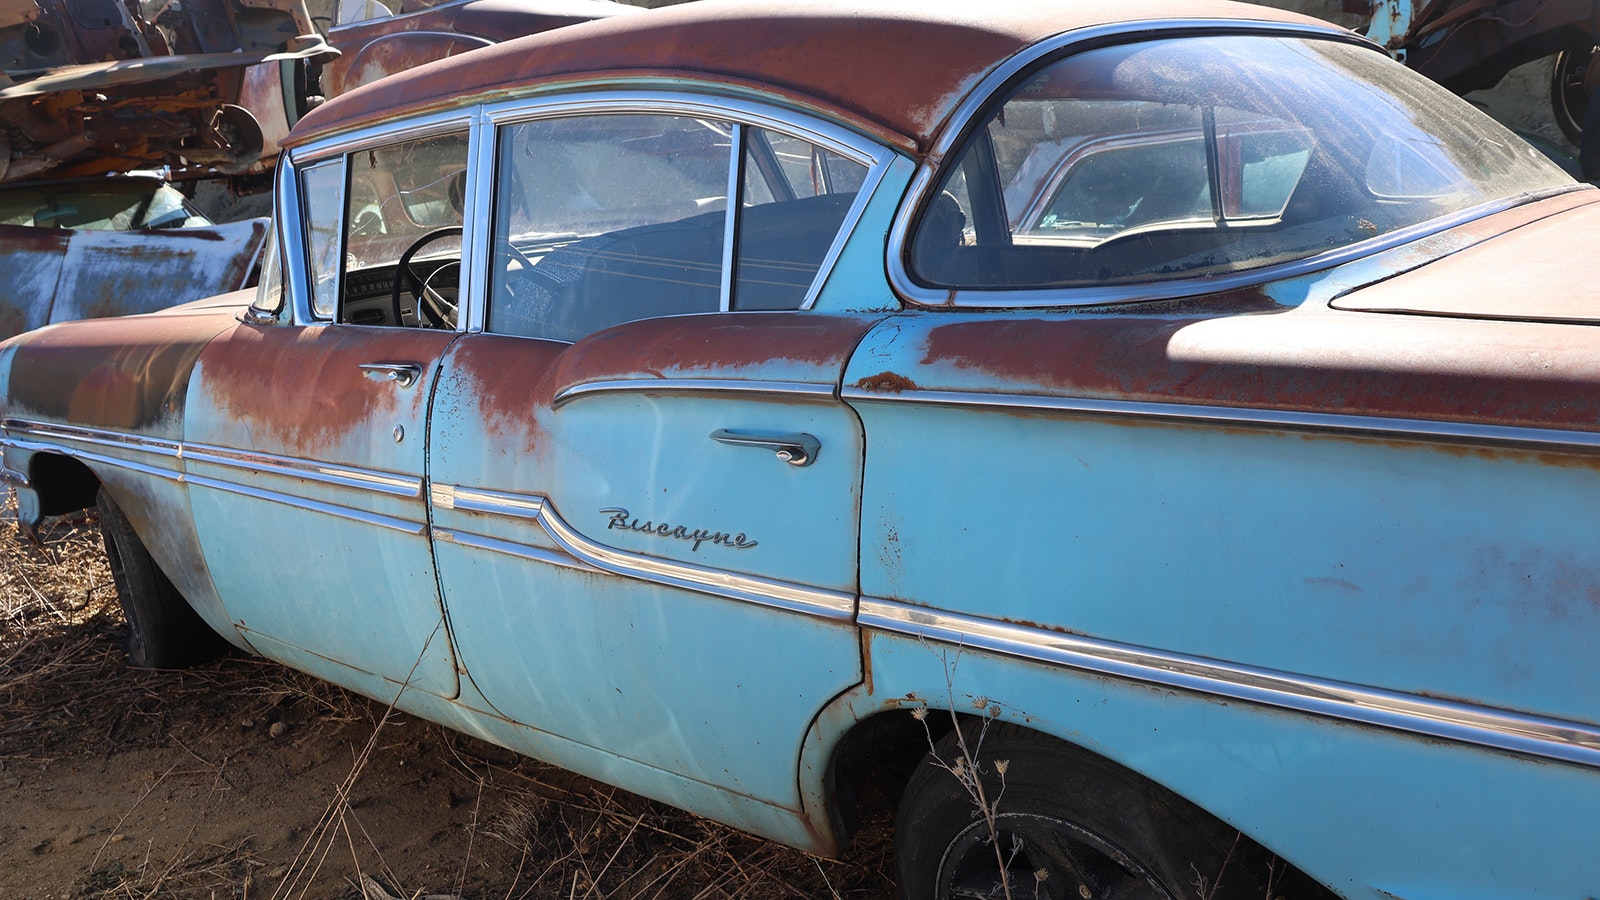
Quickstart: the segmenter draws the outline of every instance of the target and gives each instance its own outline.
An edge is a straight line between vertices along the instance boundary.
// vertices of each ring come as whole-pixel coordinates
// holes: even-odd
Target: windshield
[[[1048,65],[1011,92],[952,158],[912,240],[911,270],[916,280],[934,287],[991,289],[1090,286],[1214,275],[1308,257],[1484,205],[1573,185],[1563,172],[1520,139],[1438,86],[1366,48],[1339,41],[1236,35],[1174,38],[1086,50]]]
[[[211,225],[210,221],[189,207],[183,195],[170,185],[146,179],[108,180],[103,182],[65,183],[26,188],[10,188],[0,191],[0,224],[83,230],[130,230],[199,227]]]

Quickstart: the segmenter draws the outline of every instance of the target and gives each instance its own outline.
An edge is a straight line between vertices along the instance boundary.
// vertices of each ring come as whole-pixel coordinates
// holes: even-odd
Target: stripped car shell
[[[6,337],[56,322],[149,312],[202,298],[219,291],[234,291],[253,283],[268,228],[265,218],[215,225],[191,208],[180,192],[150,172],[125,175],[0,186],[0,336]]]
[[[116,551],[146,553],[226,640],[477,736],[816,853],[841,853],[867,779],[886,769],[912,772],[899,797],[897,864],[905,897],[1014,896],[1591,896],[1599,890],[1600,664],[1589,645],[1600,624],[1600,296],[1571,260],[1600,226],[1600,195],[1360,38],[1299,16],[1219,2],[986,6],[817,3],[798,8],[711,0],[555,30],[374,82],[307,114],[288,141],[274,199],[280,227],[257,291],[145,316],[56,326],[0,345],[5,477],[18,488],[23,525],[110,496],[139,537]],[[163,635],[130,604],[130,629],[158,643]],[[985,819],[966,792],[980,784],[997,802]],[[1361,115],[1327,115],[1360,95]]]

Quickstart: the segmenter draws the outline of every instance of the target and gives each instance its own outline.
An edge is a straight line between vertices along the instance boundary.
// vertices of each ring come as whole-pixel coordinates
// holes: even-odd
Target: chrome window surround
[[[799,309],[811,308],[896,154],[861,134],[808,115],[750,99],[672,89],[628,90],[594,87],[475,105],[347,132],[297,148],[288,153],[275,189],[276,216],[283,225],[287,307],[298,325],[325,325],[331,320],[312,315],[303,217],[299,205],[300,167],[367,148],[454,131],[469,130],[469,177],[463,206],[466,224],[463,237],[458,332],[479,333],[485,329],[489,261],[499,126],[540,119],[583,114],[675,114],[715,119],[735,125],[734,155],[738,150],[737,132],[746,127],[759,127],[805,140],[869,168],[867,174]],[[721,308],[727,311],[731,292],[725,269]]]
[[[1312,273],[1380,252],[1528,202],[1583,188],[1579,184],[1498,200],[1310,257],[1218,276],[1108,286],[986,290],[938,288],[917,284],[906,267],[911,228],[951,153],[984,120],[979,117],[1028,70],[1053,58],[1110,45],[1180,36],[1253,35],[1313,38],[1358,45],[1388,56],[1384,48],[1356,34],[1319,26],[1264,22],[1173,19],[1122,23],[1073,30],[1028,48],[992,72],[961,102],[913,177],[889,234],[886,265],[892,289],[903,299],[915,305],[991,309],[1096,306],[1168,299],[1227,291]]]
[[[741,184],[743,131],[753,126],[801,139],[869,168],[799,308],[810,310],[894,157],[894,152],[852,131],[814,117],[751,100],[676,90],[596,90],[579,94],[567,93],[543,95],[483,105],[482,116],[487,126],[477,162],[496,161],[496,138],[488,130],[541,119],[589,115],[672,115],[712,119],[733,125],[728,197],[735,197]],[[720,311],[731,312],[733,237],[736,217],[729,215],[725,233]],[[492,185],[499,182],[491,166],[478,169],[490,173],[483,207],[473,207],[479,227],[492,222]],[[471,310],[469,332],[485,330],[486,301]],[[478,295],[487,299],[487,253],[473,262],[484,266],[483,278],[473,282],[482,286]]]
[[[945,612],[880,598],[862,597],[858,619],[860,626],[887,632],[1130,681],[1262,705],[1428,737],[1600,769],[1600,729],[1591,724],[1387,690],[1063,633],[996,620]]]
[[[310,275],[306,254],[305,222],[300,209],[301,168],[358,151],[443,134],[465,132],[469,135],[467,158],[470,173],[479,156],[476,149],[480,139],[476,107],[431,114],[343,133],[293,149],[287,153],[275,186],[275,208],[284,236],[286,294],[296,325],[331,325],[331,319],[313,315],[309,293]],[[460,299],[464,307],[470,304],[474,294],[467,263],[475,255],[481,230],[468,213],[474,210],[482,172],[467,179],[463,208],[469,227],[464,229],[461,248],[463,267]]]

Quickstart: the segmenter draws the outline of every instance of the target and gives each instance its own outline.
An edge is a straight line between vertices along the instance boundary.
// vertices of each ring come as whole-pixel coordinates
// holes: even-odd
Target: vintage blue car
[[[491,741],[818,854],[841,853],[864,795],[893,796],[904,897],[1600,897],[1600,293],[1588,261],[1600,239],[1600,191],[1574,183],[1521,141],[1354,35],[1292,14],[1205,0],[770,3],[709,1],[549,31],[375,82],[312,111],[291,136],[276,186],[276,232],[261,289],[150,315],[52,326],[0,344],[4,461],[24,522],[98,505],[139,666],[178,666],[230,643]]]

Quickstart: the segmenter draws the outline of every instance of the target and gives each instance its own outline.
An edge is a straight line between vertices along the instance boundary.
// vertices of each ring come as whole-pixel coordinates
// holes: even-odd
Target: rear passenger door
[[[436,560],[461,660],[485,698],[499,711],[550,736],[542,754],[566,766],[606,777],[654,796],[671,796],[678,776],[798,809],[793,765],[773,766],[774,753],[795,757],[816,710],[861,676],[854,610],[862,433],[854,414],[837,399],[837,384],[850,353],[879,315],[827,315],[809,308],[880,166],[844,134],[794,134],[683,98],[506,111],[499,116],[493,161],[497,175],[486,273],[487,301],[470,333],[447,353],[433,409],[430,470]]]

